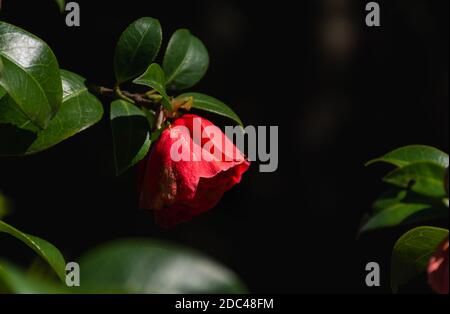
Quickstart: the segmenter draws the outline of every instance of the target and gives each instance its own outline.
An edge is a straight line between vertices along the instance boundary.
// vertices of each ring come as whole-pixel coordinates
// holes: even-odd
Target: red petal
[[[207,120],[194,115],[185,115],[173,123],[171,127],[163,132],[161,137],[147,158],[144,177],[141,181],[140,204],[143,209],[154,209],[157,222],[164,226],[171,226],[178,223],[188,221],[194,216],[208,210],[217,205],[224,193],[236,184],[240,182],[242,174],[249,168],[249,164],[243,155],[229,139],[215,126]],[[171,155],[172,149],[175,153],[178,150],[185,153],[189,160],[174,161]],[[208,133],[209,138],[202,138],[203,132]]]
[[[449,239],[447,238],[439,247],[435,254],[431,257],[428,267],[428,273],[429,283],[432,288],[438,293],[443,294],[449,294],[449,261],[448,263],[449,255]]]

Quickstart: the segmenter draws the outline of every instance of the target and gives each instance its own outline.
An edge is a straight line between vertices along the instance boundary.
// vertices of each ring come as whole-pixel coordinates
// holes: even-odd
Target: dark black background
[[[240,185],[228,192],[218,207],[188,223],[171,230],[162,230],[155,226],[151,214],[139,211],[137,205],[134,170],[118,178],[113,175],[112,142],[108,119],[85,132],[41,154],[27,158],[0,158],[0,189],[15,202],[15,210],[7,221],[24,231],[37,235],[55,244],[71,260],[96,245],[113,239],[127,237],[157,237],[188,245],[208,254],[236,271],[254,292],[271,293],[378,293],[389,292],[389,258],[394,241],[407,228],[375,232],[357,239],[357,230],[363,215],[384,188],[379,179],[388,169],[384,167],[364,168],[365,161],[403,145],[418,143],[432,145],[448,152],[448,0],[428,0],[378,1],[382,9],[382,27],[369,29],[364,22],[366,1],[337,0],[317,1],[227,1],[223,0],[183,1],[78,1],[81,6],[81,28],[67,28],[53,1],[4,0],[1,18],[36,34],[48,43],[58,57],[61,67],[78,73],[96,83],[111,86],[113,82],[112,58],[117,38],[129,23],[142,16],[160,18],[166,41],[176,28],[186,27],[203,40],[212,56],[209,73],[195,89],[221,98],[232,106],[247,125],[280,126],[279,170],[272,174],[259,173],[256,162]],[[369,289],[364,285],[365,263],[379,261],[382,272],[382,287]],[[12,239],[1,237],[0,246],[5,247],[9,258],[19,261],[30,252]],[[418,282],[404,288],[404,292],[430,292],[424,283]],[[223,120],[211,117],[222,126]]]

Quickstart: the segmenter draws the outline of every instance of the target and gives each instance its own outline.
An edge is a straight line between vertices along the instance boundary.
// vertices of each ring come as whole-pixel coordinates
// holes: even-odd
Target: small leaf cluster
[[[116,81],[115,91],[120,97],[111,104],[111,122],[114,139],[116,171],[119,175],[141,160],[148,152],[153,142],[157,139],[161,129],[165,125],[158,125],[159,116],[163,114],[165,118],[176,117],[180,110],[189,110],[193,108],[210,112],[227,117],[242,125],[241,121],[231,108],[213,97],[199,93],[183,93],[175,97],[168,94],[188,89],[197,84],[206,74],[209,64],[209,54],[204,44],[187,29],[179,29],[172,35],[165,51],[161,65],[154,62],[160,52],[162,40],[162,29],[158,20],[148,17],[144,17],[131,24],[120,37],[115,52],[114,66]],[[129,82],[148,88],[142,97],[148,102],[141,102],[121,93],[121,86]]]
[[[45,42],[32,34],[16,26],[0,21],[0,156],[20,156],[42,152],[83,131],[100,121],[104,115],[105,110],[99,96],[109,96],[112,100],[109,110],[114,144],[114,157],[117,175],[121,174],[145,157],[163,129],[169,125],[171,120],[192,109],[205,111],[227,117],[242,125],[240,118],[230,107],[216,98],[197,92],[185,92],[203,78],[209,66],[209,54],[204,44],[187,29],[177,30],[171,37],[163,55],[161,65],[155,62],[160,52],[163,38],[161,25],[158,20],[150,17],[143,17],[129,25],[119,38],[115,49],[114,60],[115,86],[111,88],[101,87],[88,83],[86,79],[75,73],[60,69],[58,61],[51,49]],[[124,90],[124,86],[137,90],[146,90],[139,93]],[[171,95],[178,92],[176,96]]]
[[[449,210],[448,187],[448,177],[449,155],[433,147],[421,145],[413,145],[397,149],[381,157],[368,162],[367,165],[383,163],[396,167],[384,177],[383,181],[392,187],[374,202],[372,212],[361,228],[362,233],[383,228],[425,223],[441,219],[448,219]],[[395,244],[392,255],[391,270],[391,288],[396,293],[400,287],[424,272],[431,256],[448,235],[448,229],[437,228],[430,226],[421,226],[411,230],[402,236]]]

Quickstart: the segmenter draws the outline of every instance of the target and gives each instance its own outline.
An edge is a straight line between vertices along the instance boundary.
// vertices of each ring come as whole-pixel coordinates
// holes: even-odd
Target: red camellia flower
[[[177,224],[188,221],[193,217],[202,213],[216,206],[225,192],[241,181],[242,174],[247,171],[250,165],[244,156],[219,128],[215,126],[209,121],[196,115],[186,114],[176,120],[164,131],[148,156],[141,163],[139,169],[139,182],[138,186],[141,208],[154,210],[156,221],[161,227],[171,227]]]
[[[428,268],[428,273],[429,283],[432,288],[438,293],[443,294],[448,294],[449,292],[449,240],[447,236],[447,239],[441,244],[436,252],[430,260]]]

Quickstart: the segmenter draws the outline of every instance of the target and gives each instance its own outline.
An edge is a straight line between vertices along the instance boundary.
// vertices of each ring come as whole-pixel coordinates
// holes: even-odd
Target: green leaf
[[[136,106],[123,100],[116,100],[111,105],[111,122],[114,144],[114,149],[116,172],[117,176],[121,174],[144,158],[150,149],[151,144],[149,123],[145,114]]]
[[[55,1],[58,6],[60,10],[60,12],[64,12],[65,8],[66,1],[64,0],[55,0]]]
[[[114,62],[116,78],[117,82],[120,84],[135,78],[141,75],[155,59],[159,51],[162,40],[162,30],[159,21],[153,18],[147,17],[139,19],[131,24],[122,34],[118,42],[115,52],[115,57]]]
[[[361,232],[366,232],[378,229],[403,225],[412,224],[424,221],[427,221],[444,217],[448,217],[448,209],[444,206],[434,207],[430,204],[410,203],[399,203],[376,214],[368,220],[366,224],[362,227]]]
[[[51,282],[44,281],[40,278],[35,278],[27,273],[23,270],[4,260],[0,260],[0,294],[4,292],[16,294],[60,294],[67,293],[68,289],[61,284],[58,284]],[[7,291],[2,291],[4,289]]]
[[[369,161],[366,165],[371,165],[375,163],[382,162],[391,164],[398,167],[402,167],[407,166],[413,163],[422,162],[433,162],[445,168],[449,167],[449,156],[445,153],[433,147],[421,145],[411,145],[413,146],[408,146],[397,149],[379,158]]]
[[[6,233],[10,235],[23,242],[32,249],[42,258],[49,264],[61,280],[65,282],[65,268],[66,264],[63,256],[59,250],[54,246],[48,242],[35,236],[29,235],[24,233],[9,225],[2,221],[0,221],[0,233]]]
[[[172,110],[172,106],[169,98],[166,92],[165,85],[165,75],[163,69],[157,64],[155,63],[150,65],[146,72],[141,76],[133,81],[133,83],[149,87],[155,90],[163,97],[162,102],[163,106],[168,110]]]
[[[377,199],[373,206],[374,213],[367,221],[361,229],[361,233],[383,228],[391,227],[416,223],[424,221],[429,221],[435,219],[444,218],[448,217],[448,209],[443,202],[433,201],[427,198],[406,190],[395,189]]]
[[[55,117],[50,123],[47,129],[39,132],[36,140],[27,152],[34,153],[42,151],[51,147],[76,134],[85,130],[100,121],[103,115],[103,107],[101,102],[92,94],[88,90],[85,84],[85,79],[71,72],[62,70],[61,75],[64,92],[63,103],[61,109]]]
[[[57,114],[50,122],[45,130],[41,130],[33,126],[30,120],[23,114],[17,108],[11,97],[6,97],[0,100],[0,155],[25,155],[37,153],[47,149],[88,128],[101,120],[103,113],[103,107],[101,103],[95,96],[90,93],[85,85],[85,79],[71,72],[62,70],[61,77],[63,88],[63,104]]]
[[[418,276],[425,271],[431,256],[448,235],[448,231],[449,230],[431,227],[420,227],[410,231],[405,234],[398,240],[393,249],[391,265],[391,284],[392,290],[396,293],[398,290],[399,286],[403,285]]]
[[[6,95],[0,99],[0,155],[5,156],[25,155],[35,140],[40,129],[32,123],[30,119],[21,111],[10,95]]]
[[[377,213],[383,210],[389,209],[390,208],[405,200],[408,195],[408,191],[404,189],[394,188],[393,188],[379,197],[374,203],[372,207],[373,208],[375,213]]]
[[[0,86],[7,92],[17,105],[20,110],[37,126],[44,129],[48,126],[49,121],[55,116],[59,109],[62,102],[62,89],[58,63],[51,49],[41,40],[29,33],[15,26],[0,21],[0,59],[2,64],[2,70],[0,73]]]
[[[243,124],[241,120],[235,112],[229,107],[221,101],[210,96],[199,93],[185,93],[177,97],[179,99],[190,97],[192,97],[194,101],[193,102],[193,108],[217,114],[231,119],[235,121],[240,125],[243,126]]]
[[[430,204],[411,204],[399,203],[381,212],[370,218],[360,231],[365,232],[382,228],[397,226],[401,224],[409,217],[426,209],[430,208]]]
[[[193,86],[201,80],[206,73],[209,65],[209,57],[207,49],[200,40],[185,29],[182,29],[175,32],[169,42],[163,61],[163,68],[166,75],[166,84],[169,89],[174,90],[181,90],[189,88]]]
[[[392,184],[402,188],[407,188],[417,193],[431,197],[438,198],[444,198],[446,195],[444,184],[445,170],[442,166],[431,162],[417,162],[419,163],[414,163],[395,170],[389,174],[384,178],[384,182]]]
[[[246,289],[233,272],[197,253],[181,247],[153,240],[123,240],[108,244],[96,249],[82,258],[80,262],[80,269],[82,269],[83,279],[82,288],[98,293],[111,292],[144,293],[194,294],[199,293],[245,293]]]

